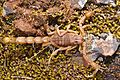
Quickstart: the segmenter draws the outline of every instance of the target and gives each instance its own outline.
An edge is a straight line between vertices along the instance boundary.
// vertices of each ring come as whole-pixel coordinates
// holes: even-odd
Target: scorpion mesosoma
[[[84,29],[87,25],[82,26],[82,23],[83,25],[85,19],[90,17],[93,13],[93,11],[89,11],[91,12],[88,12],[85,14],[86,15],[81,18],[83,19],[80,19],[79,24],[80,25],[76,27],[80,30],[81,34],[78,34],[79,32],[71,30],[68,29],[71,27],[70,23],[67,27],[67,30],[59,30],[59,27],[57,27],[57,29],[53,32],[48,33],[48,36],[42,37],[16,37],[18,38],[12,37],[6,37],[1,40],[5,43],[18,43],[23,44],[28,43],[26,44],[38,43],[43,45],[41,46],[46,46],[50,44],[51,44],[59,49],[55,50],[55,52],[54,50],[50,57],[48,63],[49,65],[50,63],[50,62],[53,56],[57,54],[59,50],[60,51],[66,50],[66,52],[67,52],[75,48],[77,44],[78,46],[79,44],[79,49],[80,53],[82,50],[83,58],[83,59],[87,64],[92,66],[95,70],[92,75],[86,76],[87,77],[91,77],[95,75],[93,74],[96,74],[99,69],[100,71],[102,67],[94,62],[90,59],[89,58],[86,53],[86,45],[87,45],[84,39],[84,38],[86,34],[84,30]],[[81,47],[82,45],[82,49],[81,51]]]

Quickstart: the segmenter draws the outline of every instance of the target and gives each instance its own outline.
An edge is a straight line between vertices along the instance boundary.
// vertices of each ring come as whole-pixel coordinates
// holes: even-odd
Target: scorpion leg
[[[60,32],[59,27],[56,28],[57,33],[60,37],[61,36],[65,35],[68,31],[70,27],[70,25],[68,25],[67,30],[61,33]]]
[[[79,26],[77,26],[81,33],[81,34],[83,38],[86,34],[83,27],[82,28],[82,24],[79,24]]]
[[[51,61],[51,60],[53,56],[57,55],[58,51],[66,50],[72,47],[70,46],[66,47],[61,47],[53,52],[50,57],[48,63],[49,65]]]
[[[51,44],[50,42],[46,43],[42,43],[42,47],[44,47]]]
[[[68,49],[67,49],[65,53],[68,54],[69,51],[77,47],[78,46],[74,46],[72,47]]]
[[[81,26],[78,26],[78,28],[80,31],[82,35],[83,36],[87,35],[86,34],[84,30],[86,27],[90,27],[92,25],[89,24],[82,26],[82,24],[78,24]]]
[[[48,34],[49,36],[55,34],[55,30],[54,32],[49,32]]]
[[[88,24],[81,27],[84,29],[87,27],[90,27],[92,25]]]
[[[77,31],[69,30],[71,26],[70,23],[67,27],[67,29],[63,32],[61,33],[58,26],[56,29],[57,33],[59,36],[62,36],[69,32],[72,33],[78,34],[78,32]]]

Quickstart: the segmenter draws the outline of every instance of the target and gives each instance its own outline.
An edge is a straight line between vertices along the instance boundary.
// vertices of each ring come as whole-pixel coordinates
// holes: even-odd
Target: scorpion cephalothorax
[[[50,57],[48,63],[50,64],[52,57],[58,53],[58,51],[61,51],[66,50],[66,52],[67,52],[73,49],[78,45],[79,47],[79,51],[82,52],[83,56],[83,59],[90,65],[94,68],[96,69],[94,73],[93,74],[93,75],[89,76],[86,77],[90,77],[94,75],[98,70],[102,70],[99,68],[102,68],[90,59],[87,57],[86,50],[86,45],[87,45],[84,39],[86,38],[84,38],[86,34],[85,35],[84,29],[86,26],[87,25],[83,26],[81,25],[83,24],[85,19],[90,17],[93,13],[93,11],[91,11],[87,13],[86,12],[85,16],[83,16],[79,22],[79,26],[76,27],[80,30],[81,33],[80,33],[76,31],[70,30],[68,29],[72,26],[71,25],[70,23],[67,27],[67,30],[59,30],[59,27],[57,27],[57,28],[54,32],[50,32],[49,31],[48,36],[42,37],[16,37],[18,38],[12,37],[6,37],[1,40],[5,43],[16,43],[27,44],[25,43],[29,44],[36,43],[42,44],[42,46],[46,46],[50,44],[58,48],[57,50],[53,51],[53,52]]]

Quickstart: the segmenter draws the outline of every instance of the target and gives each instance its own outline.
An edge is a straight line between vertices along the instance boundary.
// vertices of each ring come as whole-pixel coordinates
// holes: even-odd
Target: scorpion
[[[88,77],[92,77],[96,74],[98,70],[101,70],[101,72],[103,68],[99,65],[94,62],[90,59],[89,58],[87,55],[86,49],[86,45],[87,45],[85,41],[85,37],[86,33],[85,34],[84,28],[88,26],[89,25],[86,25],[82,26],[83,22],[84,24],[85,19],[91,17],[89,16],[93,15],[94,11],[90,11],[86,13],[79,21],[79,25],[77,26],[78,30],[79,28],[80,34],[78,34],[79,32],[71,30],[70,31],[71,24],[67,25],[67,29],[65,30],[60,30],[58,26],[55,31],[51,32],[48,33],[48,36],[43,37],[37,36],[39,37],[5,37],[1,40],[5,43],[13,43],[26,44],[30,44],[35,43],[42,44],[42,46],[46,46],[51,44],[52,45],[56,47],[57,48],[58,48],[57,50],[53,51],[48,61],[48,64],[50,64],[52,57],[53,57],[60,51],[66,50],[66,53],[71,50],[77,47],[77,45],[79,46],[79,50],[81,53],[81,50],[83,55],[83,59],[86,63],[87,61],[87,64],[92,66],[95,70],[92,75],[87,76],[89,75],[85,76]]]

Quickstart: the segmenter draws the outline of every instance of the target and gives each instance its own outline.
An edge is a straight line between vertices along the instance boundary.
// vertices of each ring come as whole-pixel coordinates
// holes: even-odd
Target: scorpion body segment
[[[61,36],[60,36],[57,34],[53,35],[50,40],[51,43],[57,47],[57,46],[61,47],[74,46],[78,44],[81,44],[82,42],[82,37],[80,35],[72,33],[66,33],[65,35]]]
[[[43,42],[41,37],[7,37],[3,38],[3,41],[1,42],[6,43],[15,43],[22,44],[26,44],[39,43],[41,44]]]

